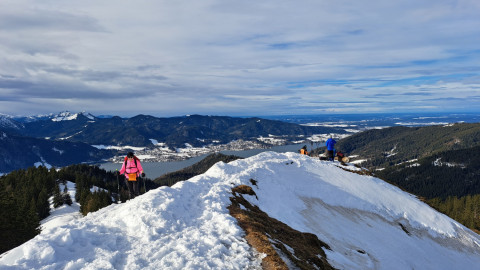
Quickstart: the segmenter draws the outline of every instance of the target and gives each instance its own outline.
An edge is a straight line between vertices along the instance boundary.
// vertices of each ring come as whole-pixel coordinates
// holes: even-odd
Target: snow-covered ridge
[[[79,115],[82,115],[86,117],[91,120],[93,120],[96,118],[92,114],[84,112],[78,113],[72,113],[68,111],[64,111],[66,112],[62,112],[52,117],[51,120],[55,122],[64,121],[74,120],[78,118]]]
[[[40,235],[23,245],[0,256],[0,268],[15,269],[261,269],[260,263],[262,256],[248,245],[237,222],[228,212],[232,188],[241,185],[250,185],[257,196],[244,195],[249,202],[256,205],[270,216],[299,231],[312,233],[330,246],[332,250],[326,250],[328,262],[338,269],[475,269],[480,263],[480,237],[446,216],[437,212],[413,196],[374,177],[360,175],[343,169],[356,170],[353,166],[342,166],[337,162],[327,162],[294,153],[283,153],[265,152],[258,155],[226,164],[219,162],[205,173],[173,186],[156,189],[123,204],[113,205]],[[257,182],[253,186],[251,179]]]
[[[0,114],[0,127],[7,128],[19,129],[21,128],[20,124],[15,122],[11,116],[3,114]]]

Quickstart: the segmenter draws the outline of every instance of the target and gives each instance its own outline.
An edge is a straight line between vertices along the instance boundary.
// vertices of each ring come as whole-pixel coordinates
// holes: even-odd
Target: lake
[[[192,165],[200,161],[208,155],[208,154],[203,155],[180,161],[164,162],[142,162],[142,166],[146,175],[150,179],[154,179],[158,177],[167,173],[174,172],[184,168]],[[297,152],[304,144],[296,144],[292,145],[275,146],[271,148],[265,149],[254,149],[238,151],[220,151],[220,153],[227,155],[234,155],[239,156],[245,158],[253,156],[262,152],[269,151],[277,152],[281,153],[288,152]],[[121,163],[105,163],[100,165],[100,168],[104,169],[108,171],[113,171],[120,170],[122,165]],[[309,152],[312,145],[307,145]]]

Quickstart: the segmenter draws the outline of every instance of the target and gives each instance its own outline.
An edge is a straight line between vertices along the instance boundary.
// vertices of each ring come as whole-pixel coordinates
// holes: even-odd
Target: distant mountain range
[[[59,167],[77,163],[96,162],[110,157],[115,153],[109,150],[100,150],[87,144],[79,142],[72,142],[56,140],[48,140],[22,136],[4,131],[0,131],[0,172],[9,172],[16,169],[27,168],[36,165],[40,165],[48,167],[53,166]]]
[[[281,136],[292,141],[303,138],[308,135],[330,133],[347,133],[343,129],[326,127],[314,127],[258,118],[240,118],[221,116],[206,116],[196,115],[166,118],[161,118],[145,115],[140,115],[130,118],[113,117],[109,118],[98,118],[86,113],[64,115],[23,123],[24,127],[18,130],[20,134],[31,137],[80,142],[96,145],[137,146],[153,146],[152,140],[164,143],[171,147],[184,147],[186,143],[196,147],[211,144],[223,144],[239,139],[248,140],[271,135]]]
[[[3,141],[0,160],[5,160],[4,165],[0,165],[0,172],[31,166],[37,162],[42,162],[57,166],[74,163],[96,161],[113,156],[113,152],[96,149],[91,145],[146,147],[154,147],[154,143],[158,142],[163,143],[171,148],[190,146],[199,147],[210,145],[226,144],[235,140],[256,140],[261,137],[278,136],[288,143],[304,139],[308,136],[316,134],[327,134],[332,133],[343,134],[347,133],[344,129],[332,127],[306,126],[274,120],[269,120],[258,118],[245,118],[221,116],[210,116],[194,115],[166,118],[161,118],[145,115],[140,115],[130,118],[122,118],[117,116],[100,118],[86,112],[78,113],[63,112],[58,114],[24,117],[11,117],[4,115],[0,115],[0,131],[9,139]]]

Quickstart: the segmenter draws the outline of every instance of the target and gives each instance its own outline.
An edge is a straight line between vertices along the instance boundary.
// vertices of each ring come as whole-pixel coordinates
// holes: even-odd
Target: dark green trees
[[[3,211],[0,211],[0,254],[25,242],[40,233],[40,220],[48,216],[50,211],[48,199],[55,185],[55,170],[50,171],[43,167],[15,171],[0,178],[0,207]]]
[[[40,233],[40,221],[50,215],[50,205],[49,198],[53,197],[53,206],[58,207],[64,204],[71,205],[73,201],[68,192],[67,181],[76,182],[76,192],[75,201],[81,204],[81,212],[85,215],[89,212],[95,211],[112,203],[113,192],[117,192],[119,184],[115,175],[96,166],[81,164],[83,165],[74,165],[57,170],[53,168],[49,170],[44,167],[33,167],[26,170],[17,170],[0,177],[0,219],[0,254],[27,241]],[[62,192],[59,183],[65,185]],[[147,180],[150,185],[155,185],[152,181]]]

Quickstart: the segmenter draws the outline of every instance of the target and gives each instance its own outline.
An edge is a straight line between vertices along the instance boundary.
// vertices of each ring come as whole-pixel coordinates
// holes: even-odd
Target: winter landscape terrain
[[[330,135],[340,139],[362,131],[397,126],[412,126],[445,125],[462,122],[469,123],[478,122],[480,118],[479,114],[460,114],[448,113],[426,114],[421,113],[401,114],[371,114],[284,116],[268,116],[247,120],[241,118],[206,116],[187,116],[168,118],[159,118],[141,115],[130,118],[108,117],[97,117],[87,112],[73,113],[66,111],[54,114],[31,116],[12,116],[0,114],[0,161],[0,173],[6,173],[14,169],[25,168],[38,165],[59,167],[84,162],[92,163],[119,162],[127,151],[134,151],[143,161],[154,162],[177,161],[221,151],[238,151],[250,149],[267,149],[273,146],[301,143],[306,143],[309,149],[320,147]],[[303,132],[305,128],[311,129],[306,136]],[[233,127],[226,133],[225,126]],[[12,144],[16,149],[10,149]]]
[[[323,250],[330,265],[338,269],[476,269],[480,263],[480,237],[460,224],[432,209],[414,196],[403,191],[374,177],[362,175],[360,169],[351,165],[322,161],[294,153],[280,153],[266,152],[249,158],[228,163],[219,163],[205,173],[170,187],[162,187],[122,204],[112,205],[81,218],[76,209],[69,213],[54,213],[43,225],[44,229],[40,235],[18,247],[0,255],[0,269],[260,269],[266,255],[247,244],[246,234],[226,209],[232,204],[232,197],[241,197],[245,199],[240,208],[247,216],[253,204],[269,216],[300,232],[311,233],[327,245]],[[300,252],[290,243],[281,242],[272,235],[265,234],[287,266],[294,270]],[[251,187],[254,192],[249,195],[232,192],[233,188],[243,185]]]
[[[110,117],[100,118],[86,112],[72,113],[67,111],[56,114],[22,117],[0,115],[0,162],[0,172],[5,173],[17,169],[38,165],[60,167],[84,162],[88,163],[119,162],[128,151],[134,151],[145,162],[160,162],[182,160],[197,156],[220,151],[236,151],[250,149],[264,149],[278,145],[293,144],[307,140],[318,141],[332,133],[341,138],[351,132],[342,128],[317,125],[301,125],[289,122],[251,117],[246,118],[240,117],[191,115],[163,118],[146,115],[138,115],[130,118]]]

